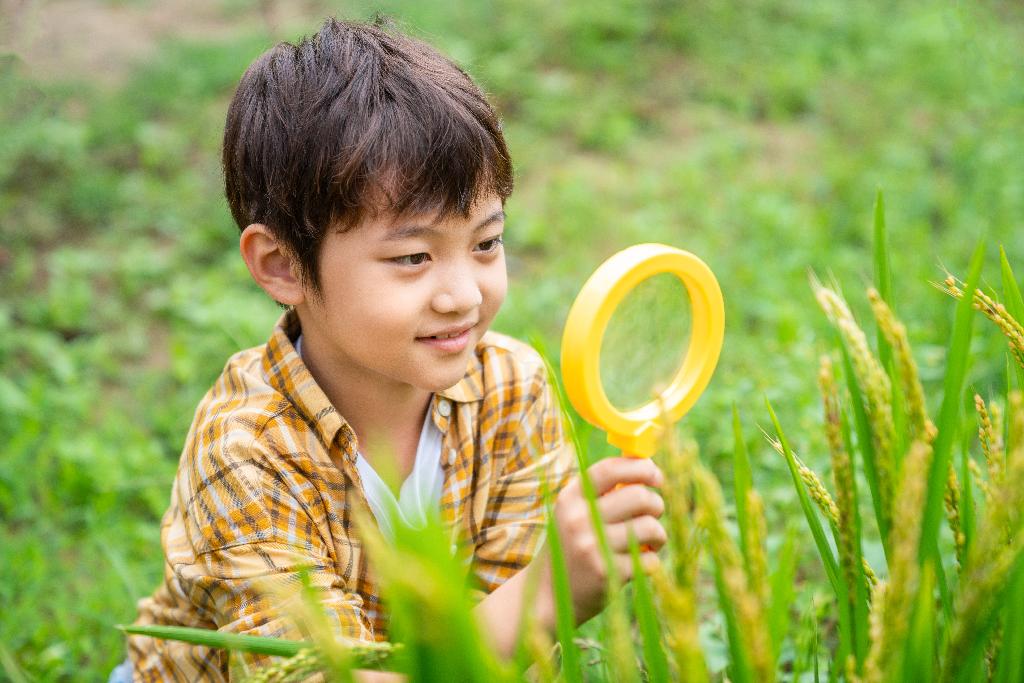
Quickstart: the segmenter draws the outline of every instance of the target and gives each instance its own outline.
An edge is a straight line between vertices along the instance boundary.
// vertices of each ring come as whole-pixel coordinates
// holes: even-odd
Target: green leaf
[[[852,600],[853,608],[851,616],[853,621],[853,650],[858,666],[858,671],[862,672],[869,647],[869,625],[868,584],[864,569],[864,562],[861,543],[862,535],[862,526],[859,508],[859,499],[855,474],[852,479],[849,494],[851,499],[853,534],[854,538],[852,563],[855,585],[847,589],[853,591]],[[849,423],[844,410],[840,414],[843,444],[852,459],[853,451]],[[840,541],[837,536],[836,542],[838,550]]]
[[[551,555],[552,579],[556,611],[556,635],[561,648],[561,670],[565,680],[571,683],[582,683],[583,678],[579,651],[574,642],[575,626],[575,615],[567,567],[562,546],[554,516],[550,493],[547,493],[545,502],[547,519],[547,541]]]
[[[911,620],[906,639],[902,645],[902,655],[903,681],[926,681],[935,680],[935,625],[936,621],[934,595],[935,575],[931,566],[927,564],[922,571],[921,580],[915,597]]]
[[[574,640],[576,630],[575,613],[565,557],[554,514],[552,495],[545,482],[543,492],[546,511],[547,541],[551,555],[553,588],[556,612],[556,634],[561,650],[561,673],[568,683],[583,683],[582,661]],[[550,385],[554,387],[569,437],[575,449],[578,465],[581,471],[585,469],[583,445],[571,415],[571,406],[540,338],[531,336],[531,342],[545,362]]]
[[[1004,248],[1000,247],[1001,275],[1004,304],[1009,314],[1024,325],[1024,301],[1016,279],[1006,256]],[[1014,363],[1013,365],[1017,382],[1017,387],[1024,392],[1024,368]]]
[[[666,652],[661,639],[661,622],[656,611],[653,595],[648,578],[641,563],[639,547],[631,531],[629,537],[633,568],[633,604],[642,640],[642,646],[649,680],[658,681],[669,681],[669,666]]]
[[[895,440],[894,445],[894,458],[897,468],[907,448],[908,420],[902,386],[897,373],[897,368],[892,349],[881,329],[876,327],[876,336],[880,363],[890,377]],[[889,257],[890,250],[885,217],[885,208],[883,194],[880,188],[876,191],[876,199],[874,209],[873,238],[874,273],[875,286],[883,300],[895,314],[895,307],[891,265]]]
[[[961,402],[966,374],[974,319],[972,303],[974,292],[979,281],[985,252],[983,241],[977,247],[972,258],[963,298],[957,304],[953,332],[949,347],[942,405],[938,422],[938,433],[933,446],[933,459],[929,473],[927,494],[922,525],[919,553],[922,563],[933,562],[936,566],[936,576],[943,599],[944,612],[950,616],[952,608],[944,578],[937,573],[941,568],[941,559],[938,549],[939,529],[942,517],[943,500],[952,452],[959,425]]]
[[[995,679],[996,683],[1021,683],[1024,679],[1024,619],[1020,619],[1019,606],[1024,604],[1024,564],[1021,565],[1012,577],[1002,611],[1002,641],[998,655]]]
[[[1011,316],[1024,324],[1024,301],[1016,279],[1006,255],[1004,248],[1000,246],[1001,275],[1004,304]]]
[[[894,312],[892,276],[889,255],[889,248],[885,217],[885,208],[883,194],[880,188],[876,191],[876,198],[874,208],[873,239],[874,272],[875,286],[881,297]],[[879,356],[882,366],[888,368],[892,366],[893,353],[880,328],[877,333]]]
[[[1006,600],[1017,588],[1024,570],[1024,550],[1018,549],[1013,559],[1012,568],[1008,571],[1005,582],[993,587],[989,603],[977,613],[972,615],[971,638],[962,654],[962,658],[956,662],[945,661],[945,665],[951,673],[956,674],[955,680],[965,683],[970,683],[980,679],[981,665],[985,648],[1003,610],[997,609],[997,606],[1006,605],[1016,608],[1009,611],[1007,622],[1020,619],[1019,610],[1020,603],[1011,603]],[[1018,669],[1015,673],[1019,677],[1022,672]],[[991,561],[990,557],[981,561]],[[1003,647],[1005,652],[1006,645],[1005,640]]]
[[[796,535],[793,527],[788,527],[782,545],[775,559],[774,568],[769,578],[770,590],[768,613],[769,629],[773,645],[773,650],[777,658],[781,651],[783,642],[787,633],[789,622],[789,613],[794,598],[796,559],[795,543]]]
[[[713,564],[713,570],[719,607],[725,618],[729,651],[729,679],[737,683],[754,682],[753,670],[739,628],[738,622],[737,609],[730,593],[725,586],[720,565],[717,560]]]
[[[734,441],[733,458],[734,489],[737,523],[739,529],[741,549],[745,558],[749,563],[749,527],[750,523],[747,508],[747,496],[752,486],[752,471],[749,456],[743,436],[737,406],[733,404],[733,419],[732,424]]]
[[[796,489],[802,510],[807,521],[819,553],[822,559],[828,579],[837,597],[841,596],[843,584],[839,568],[816,511],[815,507],[808,494],[799,473],[796,461],[770,401],[766,398],[766,405],[780,443]]]
[[[266,637],[223,632],[213,630],[174,626],[146,625],[119,625],[118,628],[128,634],[148,636],[162,639],[179,641],[214,648],[280,657],[292,657],[302,650],[314,648],[313,642],[295,641]]]
[[[965,557],[969,556],[970,550],[974,542],[976,523],[976,512],[974,498],[973,480],[970,470],[970,448],[974,438],[973,430],[963,430],[963,436],[960,441],[960,448],[959,475],[961,490],[961,496],[960,507],[962,532],[965,539],[963,552]],[[965,417],[961,415],[961,422],[963,425]],[[960,410],[963,411],[963,403]]]

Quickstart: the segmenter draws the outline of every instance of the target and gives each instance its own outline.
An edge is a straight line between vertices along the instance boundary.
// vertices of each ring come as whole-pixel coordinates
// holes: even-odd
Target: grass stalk
[[[825,569],[828,580],[837,596],[840,595],[841,573],[820,521],[815,513],[811,498],[800,472],[799,465],[788,443],[771,403],[766,398],[766,405],[776,432],[778,448],[783,455],[785,459],[804,514]]]
[[[851,623],[850,648],[855,657],[857,671],[861,673],[868,646],[868,584],[864,571],[864,561],[861,548],[861,527],[858,507],[856,481],[851,457],[846,445],[848,439],[844,435],[845,420],[843,416],[830,358],[823,356],[819,376],[819,383],[823,399],[826,439],[830,450],[836,495],[837,523],[837,547],[839,559],[847,589],[847,604],[840,608],[848,610],[848,617]]]
[[[734,403],[732,410],[733,444],[733,461],[734,495],[737,524],[739,532],[741,549],[745,558],[749,559],[749,531],[750,523],[747,508],[748,494],[753,485],[751,463],[742,431],[738,410]]]
[[[633,566],[633,606],[642,641],[642,647],[648,678],[657,681],[669,681],[669,669],[667,657],[662,642],[660,620],[654,601],[650,580],[643,568],[640,557],[640,550],[634,535],[630,533],[630,550]]]
[[[667,430],[666,457],[663,464],[666,480],[673,484],[664,488],[669,544],[673,551],[671,573],[661,568],[651,576],[665,617],[666,631],[665,636],[681,681],[699,683],[708,680],[708,671],[699,640],[697,581],[702,544],[692,517],[692,470],[696,457],[693,445],[680,446],[674,430]]]
[[[898,492],[896,513],[900,523],[893,528],[893,552],[889,565],[889,577],[882,592],[876,595],[871,644],[864,670],[864,683],[878,683],[892,679],[891,674],[902,669],[907,642],[906,637],[911,622],[915,596],[919,588],[920,570],[917,552],[922,526],[922,513],[932,456],[930,444],[916,440],[905,458]]]
[[[889,376],[871,352],[864,332],[857,324],[847,304],[837,292],[822,285],[816,280],[811,281],[819,304],[839,333],[852,398],[854,402],[858,437],[863,453],[873,497],[877,499],[875,510],[884,545],[888,545],[888,538],[892,525],[893,492],[896,469],[896,459],[894,455],[895,431],[892,408],[892,383]]]
[[[732,679],[771,682],[775,677],[774,658],[771,652],[771,640],[766,621],[764,604],[752,587],[740,551],[727,532],[724,517],[724,503],[718,480],[705,468],[699,464],[694,467],[694,478],[701,526],[706,531],[708,551],[714,562],[720,602],[727,619],[730,636],[730,651],[736,668]]]
[[[922,560],[931,562],[935,565],[938,586],[943,600],[944,613],[949,617],[952,608],[944,578],[940,575],[941,561],[938,550],[938,533],[953,445],[959,424],[961,399],[967,367],[967,360],[973,328],[973,319],[970,302],[980,277],[984,254],[984,244],[979,244],[972,257],[965,296],[957,305],[953,331],[947,356],[947,372],[945,377],[943,399],[928,481],[928,492],[924,505],[924,519],[919,544],[919,554]]]

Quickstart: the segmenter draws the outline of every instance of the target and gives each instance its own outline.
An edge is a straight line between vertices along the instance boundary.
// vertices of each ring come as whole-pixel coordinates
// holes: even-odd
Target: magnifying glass
[[[695,403],[708,384],[718,361],[724,337],[724,305],[720,287],[710,268],[694,254],[666,245],[652,243],[635,245],[617,253],[602,264],[588,279],[571,307],[564,329],[561,348],[562,378],[568,398],[581,416],[596,427],[605,431],[609,442],[630,457],[652,457],[667,426],[682,418]],[[691,315],[691,336],[683,357],[684,339],[680,342],[682,361],[668,385],[646,404],[627,410],[616,408],[608,398],[602,381],[600,365],[602,342],[613,314],[624,298],[642,282],[662,273],[674,275],[681,281],[689,296]]]

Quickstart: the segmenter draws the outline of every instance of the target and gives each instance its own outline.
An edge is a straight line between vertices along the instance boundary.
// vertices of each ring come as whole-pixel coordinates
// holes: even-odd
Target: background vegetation
[[[450,54],[482,83],[503,113],[519,183],[507,210],[511,295],[495,327],[520,337],[536,334],[554,350],[572,297],[593,268],[613,251],[639,241],[664,241],[696,252],[714,268],[724,290],[728,319],[725,349],[713,384],[686,422],[706,461],[726,483],[731,481],[731,404],[736,403],[753,443],[769,396],[795,450],[819,471],[828,470],[816,383],[817,357],[832,340],[806,279],[810,267],[860,291],[871,275],[871,206],[877,186],[886,190],[897,313],[907,322],[932,414],[941,399],[941,365],[952,325],[952,305],[929,282],[943,280],[943,265],[964,276],[972,245],[985,235],[992,251],[1001,242],[1019,273],[1024,257],[1020,220],[1024,207],[1024,82],[1016,68],[1024,58],[1024,12],[1014,3],[784,1],[758,3],[504,0],[431,4],[414,2],[259,4],[228,0],[205,4],[201,22],[189,17],[190,4],[130,1],[3,5],[6,51],[0,69],[0,600],[0,668],[11,678],[99,680],[123,657],[122,637],[111,625],[134,619],[134,601],[152,591],[162,571],[157,528],[194,406],[233,351],[263,342],[279,311],[251,282],[236,252],[236,234],[220,192],[218,148],[227,98],[245,66],[269,44],[313,31],[326,13],[365,19],[379,9]],[[766,502],[769,550],[779,545],[790,522],[803,524],[786,463],[756,443],[753,476]],[[1005,389],[1003,341],[994,330],[979,325],[967,382],[985,395]],[[804,541],[793,614],[807,614],[828,589],[813,547]],[[158,46],[118,52],[114,63],[95,58],[110,43],[124,49],[159,20],[167,23]],[[711,670],[724,626],[709,617],[702,630]],[[865,542],[864,557],[883,566],[880,543]],[[61,41],[45,41],[47,21],[65,25]],[[849,297],[856,313],[867,319],[863,297]],[[119,34],[90,34],[119,21]],[[589,458],[607,454],[595,438]],[[664,327],[658,320],[636,335]]]

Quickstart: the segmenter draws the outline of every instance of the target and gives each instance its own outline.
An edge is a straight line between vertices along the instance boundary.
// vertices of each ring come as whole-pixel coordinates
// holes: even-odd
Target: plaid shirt
[[[311,582],[323,591],[323,604],[341,636],[366,640],[387,639],[387,615],[354,527],[353,510],[359,508],[372,520],[355,463],[356,435],[315,382],[291,343],[299,333],[297,316],[284,314],[267,345],[236,353],[198,407],[181,459],[160,535],[166,559],[164,582],[153,595],[140,601],[138,623],[180,625],[249,634],[300,637],[291,621],[277,612],[266,587],[296,585],[300,568],[311,567]],[[488,593],[525,566],[536,553],[544,532],[541,478],[546,475],[554,491],[561,490],[576,468],[575,456],[565,443],[559,410],[538,354],[520,342],[489,331],[479,343],[463,380],[434,396],[430,415],[443,435],[442,462],[445,473],[441,519],[472,556],[471,570]],[[128,642],[137,681],[227,680],[229,660],[223,651],[134,635]]]

